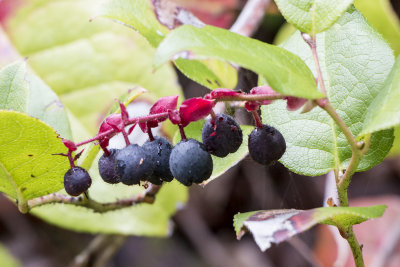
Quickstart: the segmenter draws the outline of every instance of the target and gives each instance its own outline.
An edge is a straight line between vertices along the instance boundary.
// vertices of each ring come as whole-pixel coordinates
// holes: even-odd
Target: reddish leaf
[[[77,150],[77,146],[76,145],[73,141],[66,139],[62,139],[63,144],[67,147],[69,151],[75,151]]]
[[[148,129],[147,124],[146,122],[141,122],[140,124],[139,122],[139,127],[140,127],[143,133],[147,133]]]
[[[191,122],[199,120],[207,116],[210,112],[213,106],[214,101],[204,99],[202,98],[192,98],[183,102],[180,107],[179,110],[180,115],[181,119],[181,125],[186,126]]]
[[[168,96],[160,98],[151,108],[149,114],[157,114],[166,112],[169,110],[175,110],[177,106],[178,95],[174,95],[172,96]],[[164,121],[166,119],[158,119],[158,122]]]
[[[127,110],[125,106],[122,102],[119,101],[120,108],[121,112],[121,117],[123,122],[124,122],[128,121],[129,117],[128,111]]]
[[[287,100],[287,110],[292,111],[298,110],[300,108],[306,103],[307,99],[295,97],[288,96],[288,97],[283,98]]]
[[[245,102],[245,108],[249,111],[251,111],[258,110],[259,106],[256,101],[249,101]]]
[[[259,86],[251,89],[250,93],[254,95],[268,95],[272,96],[277,95],[279,94],[273,90],[270,86]],[[261,101],[256,101],[261,105],[267,105],[273,102],[272,100],[265,100]]]
[[[173,124],[177,125],[181,123],[181,118],[178,110],[168,110],[168,113],[169,119]]]
[[[118,131],[122,131],[123,126],[123,122],[120,114],[112,113],[114,114],[110,114],[103,122],[100,127],[99,134],[101,134],[112,129],[116,129],[114,128],[117,127]]]
[[[216,99],[223,97],[232,96],[237,96],[243,94],[238,92],[237,92],[230,89],[222,88],[218,88],[220,89],[216,89],[211,92],[211,98]]]

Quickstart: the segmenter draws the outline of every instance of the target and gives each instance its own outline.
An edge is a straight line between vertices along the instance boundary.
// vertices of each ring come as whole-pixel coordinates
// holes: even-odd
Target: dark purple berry
[[[193,183],[200,183],[208,179],[211,175],[213,168],[213,164],[211,156],[204,145],[196,140],[191,139],[180,141],[172,150],[170,157],[169,163],[171,171],[173,175],[178,181],[187,186],[189,186]]]
[[[120,177],[116,174],[115,167],[115,157],[119,150],[115,149],[111,149],[109,150],[110,154],[107,156],[104,154],[101,156],[98,162],[98,166],[100,175],[102,179],[106,182],[111,184],[115,184],[120,182]]]
[[[155,167],[154,171],[147,180],[153,184],[160,185],[164,181],[170,182],[173,178],[172,174],[169,167],[169,160],[172,149],[173,148],[170,142],[166,139],[162,137],[156,137],[155,140],[144,143],[143,148],[152,156],[152,160],[155,162]]]
[[[224,114],[217,114],[215,119],[208,120],[205,124],[202,131],[202,139],[204,144],[209,152],[214,155],[220,157],[224,157],[231,153],[236,152],[242,143],[243,139],[242,131],[240,127],[235,120],[231,116]]]
[[[92,181],[91,178],[86,170],[80,167],[73,167],[67,171],[64,177],[64,186],[67,193],[72,196],[77,196],[88,190],[91,185]]]
[[[267,125],[263,125],[263,127],[259,127],[255,128],[249,136],[249,140],[248,145],[249,149],[249,153],[253,160],[261,164],[268,165],[280,159],[284,153],[286,149],[286,143],[284,138],[280,132],[273,127]]]
[[[136,144],[132,144],[119,151],[115,157],[115,169],[116,173],[120,178],[121,182],[127,185],[139,184],[141,180],[146,180],[153,172],[155,164],[150,155],[141,147]]]

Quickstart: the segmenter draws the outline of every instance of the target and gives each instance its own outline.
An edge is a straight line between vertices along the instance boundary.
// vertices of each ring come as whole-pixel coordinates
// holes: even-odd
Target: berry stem
[[[127,146],[129,146],[131,144],[129,140],[128,135],[125,130],[126,129],[122,129],[122,134],[124,138],[126,145]]]
[[[214,111],[211,109],[210,114],[210,115],[213,121],[214,120],[217,118],[217,117]]]
[[[251,112],[255,121],[256,125],[256,127],[261,128],[263,127],[263,124],[257,110],[252,110]]]
[[[136,123],[146,122],[151,120],[160,119],[164,119],[168,118],[168,112],[164,112],[162,113],[149,115],[141,117],[131,118],[128,119],[126,123],[124,123],[124,126],[130,125]],[[117,133],[114,129],[109,130],[97,135],[94,137],[76,144],[77,147],[96,141],[106,137],[111,137]]]
[[[181,125],[179,125],[179,129],[181,137],[182,140],[186,140],[187,138],[184,131],[184,127]]]
[[[67,155],[70,165],[70,167],[73,168],[75,167],[75,163],[73,158],[72,155],[72,151],[70,150],[69,149]]]
[[[154,141],[155,139],[153,135],[152,130],[150,127],[147,127],[147,131],[149,138],[150,141]]]

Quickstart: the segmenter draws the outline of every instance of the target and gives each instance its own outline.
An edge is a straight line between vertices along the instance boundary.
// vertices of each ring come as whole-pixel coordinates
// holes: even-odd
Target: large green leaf
[[[366,18],[371,25],[376,28],[389,43],[394,51],[396,56],[400,54],[400,21],[393,8],[391,5],[390,0],[355,0],[355,5]]]
[[[6,22],[6,31],[12,43],[22,56],[29,58],[27,62],[44,81],[49,86],[59,95],[61,100],[77,119],[81,121],[91,134],[95,133],[101,120],[113,103],[115,98],[135,87],[140,86],[150,91],[157,97],[176,94],[181,94],[174,70],[171,66],[166,66],[156,71],[153,70],[152,61],[154,50],[139,34],[125,27],[104,19],[97,19],[89,23],[89,19],[96,14],[95,8],[101,4],[94,0],[84,0],[80,1],[70,0],[63,1],[59,0],[54,1],[46,0],[40,1],[24,0],[24,4]]]
[[[104,3],[101,13],[102,16],[121,22],[129,27],[137,30],[153,47],[157,47],[164,38],[170,31],[167,27],[162,24],[155,15],[154,2],[147,0],[139,0],[135,1],[125,0],[111,0]],[[212,89],[224,87],[225,88],[234,88],[237,82],[237,73],[234,67],[229,64],[223,62],[219,62],[215,60],[201,61],[191,61],[179,59],[174,62],[181,72],[193,80],[208,88]],[[161,10],[161,12],[165,12],[167,16],[174,16],[167,13],[171,10]],[[169,8],[176,8],[173,4]]]
[[[273,242],[277,244],[286,240],[293,236],[303,232],[309,229],[319,223],[333,225],[345,229],[350,226],[361,223],[369,219],[381,217],[386,209],[385,205],[379,205],[368,207],[326,207],[307,210],[279,210],[255,211],[244,213],[240,213],[234,216],[234,227],[239,240],[246,231],[250,231],[260,249],[264,251],[270,247]]]
[[[4,94],[1,98],[0,109],[10,109],[22,112],[39,119],[53,127],[60,135],[66,138],[71,138],[71,133],[66,112],[63,105],[59,100],[56,94],[38,77],[27,70],[26,62],[18,61],[3,68],[0,72],[0,94]]]
[[[322,32],[332,26],[347,9],[352,4],[354,0],[275,0],[276,4],[287,21],[294,25],[298,29],[303,32],[313,35]]]
[[[374,132],[385,129],[391,128],[399,124],[400,124],[400,106],[399,102],[400,98],[400,55],[397,59],[395,64],[385,83],[384,87],[370,106],[365,120],[364,127],[362,133],[365,134]]]
[[[0,109],[10,109],[22,112],[26,112],[28,105],[29,94],[29,90],[27,82],[25,79],[26,73],[26,68],[25,63],[17,62],[7,66],[0,70]]]
[[[202,183],[202,185],[206,185],[211,181],[217,178],[223,174],[242,160],[248,153],[248,136],[254,128],[254,126],[245,125],[241,125],[243,136],[243,141],[241,145],[238,150],[234,153],[228,154],[226,157],[222,158],[212,155],[213,165],[213,171],[210,178]],[[190,123],[185,129],[185,134],[188,138],[192,138],[201,142],[202,142],[201,134],[205,121],[203,120]],[[179,132],[180,131],[176,131],[173,140],[174,144],[178,143],[181,139]]]
[[[63,187],[63,176],[69,167],[68,160],[64,157],[52,155],[58,153],[65,153],[66,149],[53,129],[44,123],[37,119],[18,112],[1,110],[0,115],[0,190],[12,198],[18,200],[19,205],[30,199],[58,191]]]
[[[159,66],[171,59],[180,56],[191,59],[196,58],[214,58],[232,62],[249,69],[265,77],[270,85],[277,91],[285,95],[290,95],[313,99],[325,96],[317,90],[314,77],[308,68],[299,57],[281,48],[230,32],[230,31],[210,26],[198,28],[189,25],[185,25],[171,32],[158,47],[155,57],[155,65]]]
[[[350,9],[327,31],[317,35],[317,48],[327,92],[332,105],[337,111],[356,138],[362,138],[362,130],[367,111],[369,107],[381,90],[393,64],[394,60],[391,49],[375,30],[371,28],[359,12],[354,9]],[[345,169],[351,157],[351,151],[346,139],[343,134],[326,112],[318,107],[307,113],[291,112],[286,110],[285,103],[277,101],[271,105],[262,107],[262,112],[264,120],[281,131],[287,141],[287,149],[281,161],[286,167],[295,172],[313,176],[324,174],[335,168]],[[370,151],[363,159],[358,170],[365,170],[381,162],[389,151],[393,141],[393,130],[386,130],[372,134]],[[282,45],[285,48],[301,57],[314,72],[315,68],[310,49],[298,32]]]

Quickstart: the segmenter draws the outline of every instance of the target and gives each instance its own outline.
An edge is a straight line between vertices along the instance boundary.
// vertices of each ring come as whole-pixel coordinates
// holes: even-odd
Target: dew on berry
[[[280,132],[273,127],[267,125],[263,125],[263,127],[256,127],[249,136],[248,149],[249,147],[249,153],[252,159],[261,164],[265,165],[269,165],[274,162],[280,159],[284,153],[286,149],[286,143],[284,138]]]
[[[240,127],[235,120],[231,116],[224,114],[217,114],[215,119],[208,120],[203,127],[202,134],[202,138],[203,142],[206,147],[207,151],[216,156],[220,157],[224,157],[231,153],[236,152],[242,143],[243,139],[242,131]]]
[[[193,183],[200,183],[208,179],[211,175],[213,168],[213,164],[211,156],[204,145],[196,140],[192,139],[187,139],[179,142],[172,150],[170,157],[169,163],[171,171],[173,175],[178,181],[187,186],[189,186]]]
[[[77,196],[88,190],[91,185],[92,181],[91,178],[86,170],[78,166],[72,168],[68,170],[64,176],[64,186],[67,193],[72,196]]]

